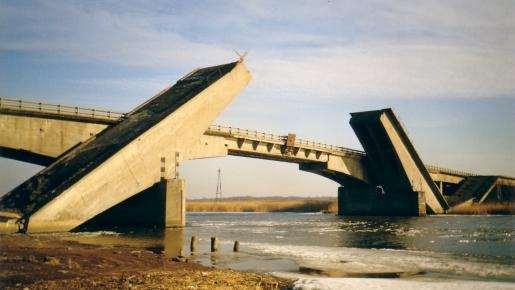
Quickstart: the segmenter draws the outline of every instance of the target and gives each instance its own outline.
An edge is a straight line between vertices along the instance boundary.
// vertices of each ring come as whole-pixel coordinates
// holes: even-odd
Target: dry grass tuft
[[[187,201],[186,206],[187,211],[192,212],[327,212],[336,213],[337,211],[336,201],[333,199],[295,199],[291,200],[285,199],[241,199],[239,200],[222,200],[218,201],[212,200],[191,200]]]
[[[504,214],[508,215],[511,214],[515,214],[515,203],[507,202],[509,203],[498,203],[476,204],[468,204],[460,205],[452,208],[447,212],[450,214],[458,214],[469,215],[476,214],[474,215],[489,214]]]

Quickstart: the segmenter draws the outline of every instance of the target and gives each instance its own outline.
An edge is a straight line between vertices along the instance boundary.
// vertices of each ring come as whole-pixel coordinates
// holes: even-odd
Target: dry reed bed
[[[197,200],[187,201],[186,206],[187,211],[192,212],[322,212],[336,212],[337,208],[336,201],[331,199],[304,199],[284,200],[280,199],[276,200],[272,199],[243,199],[241,200],[222,200],[218,201],[212,200]]]
[[[486,214],[503,214],[507,215],[511,214],[515,214],[515,203],[507,202],[509,203],[498,203],[476,204],[469,204],[458,206],[452,208],[447,212],[450,214],[477,215]]]
[[[222,200],[218,201],[210,199],[206,200],[188,200],[186,204],[187,211],[192,212],[315,212],[338,213],[337,204],[336,200],[327,198],[316,199],[249,199]],[[450,209],[447,213],[450,214],[475,215],[490,214],[515,214],[515,203],[489,203],[485,204],[470,204],[458,206]]]

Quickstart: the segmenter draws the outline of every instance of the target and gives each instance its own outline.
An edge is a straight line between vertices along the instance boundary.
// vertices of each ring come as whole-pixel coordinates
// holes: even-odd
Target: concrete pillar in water
[[[164,230],[163,245],[164,251],[166,257],[173,258],[184,256],[183,246],[184,242],[184,228],[177,227],[175,228],[169,228]]]
[[[374,215],[420,216],[426,215],[426,204],[425,193],[422,191],[396,192],[385,192],[382,188],[369,186],[361,186],[355,187],[347,186],[338,188],[338,215],[353,215],[357,216]]]
[[[380,194],[378,194],[376,188],[369,186],[358,187],[344,186],[340,186],[338,189],[338,215],[372,215],[376,214],[377,204],[381,198]]]
[[[338,195],[337,199],[338,213],[339,216],[343,216],[344,214],[345,198],[344,194],[345,194],[343,186],[339,186],[338,189]]]
[[[417,194],[418,206],[418,216],[425,216],[427,215],[426,200],[425,194],[423,191],[414,192]]]
[[[218,239],[215,237],[211,237],[211,252],[217,252],[218,250]]]
[[[165,227],[185,227],[185,183],[183,179],[162,179],[160,182],[160,190],[164,192],[165,196]]]
[[[190,252],[192,253],[196,251],[196,242],[197,240],[195,236],[192,236],[191,239],[190,248]]]

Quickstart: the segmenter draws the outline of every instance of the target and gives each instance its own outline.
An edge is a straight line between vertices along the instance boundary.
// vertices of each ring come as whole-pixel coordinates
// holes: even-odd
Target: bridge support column
[[[359,187],[340,186],[338,189],[338,215],[373,215],[377,210],[377,198],[375,188],[367,186]]]
[[[369,186],[356,187],[344,186],[338,187],[338,215],[364,216],[368,215],[409,216],[426,216],[426,202],[424,192],[396,193],[397,194],[385,193],[382,189]]]
[[[91,229],[117,227],[154,227],[158,228],[173,227],[185,227],[185,182],[181,179],[167,179],[163,178],[152,186],[145,190],[105,211],[84,223],[78,228],[87,229]]]
[[[186,208],[185,207],[185,181],[182,179],[161,179],[159,188],[165,198],[165,227],[184,227],[186,218],[185,217]]]

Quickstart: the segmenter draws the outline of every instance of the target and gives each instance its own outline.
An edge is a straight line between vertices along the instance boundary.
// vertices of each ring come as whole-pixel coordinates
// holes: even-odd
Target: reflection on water
[[[374,275],[381,277],[393,272],[402,279],[411,273],[433,278],[515,280],[515,230],[513,226],[515,218],[511,216],[439,216],[417,217],[339,217],[331,215],[288,213],[189,213],[187,217],[187,227],[183,229],[150,230],[116,229],[109,233],[84,233],[70,234],[64,238],[106,246],[120,244],[148,249],[172,257],[183,255],[204,264],[237,269],[267,272],[298,272],[304,268],[314,275],[333,273],[342,276]],[[210,237],[217,237],[219,241],[219,253],[210,253]],[[189,251],[191,236],[197,236],[197,248],[195,254]],[[232,247],[235,240],[241,241],[241,253],[232,253]]]
[[[175,257],[184,256],[185,235],[186,229],[184,228],[151,229],[121,228],[118,228],[107,231],[90,232],[60,233],[51,235],[62,236],[62,238],[88,244],[93,244],[107,247],[119,245],[141,248],[173,258]]]
[[[412,217],[342,217],[338,222],[338,228],[346,234],[339,234],[340,241],[338,245],[343,247],[370,248],[401,249],[410,249],[414,247],[414,240],[409,238],[410,230],[413,235],[416,231],[418,218]],[[405,233],[404,235],[399,233]]]

